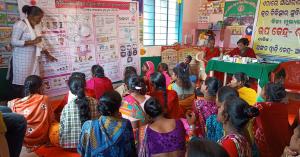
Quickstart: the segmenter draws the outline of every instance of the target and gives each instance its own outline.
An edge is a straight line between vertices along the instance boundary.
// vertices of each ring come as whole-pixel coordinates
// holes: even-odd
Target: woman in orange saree
[[[48,131],[51,124],[54,118],[53,114],[53,110],[48,102],[48,98],[46,95],[42,95],[42,80],[39,76],[31,75],[26,78],[24,85],[24,89],[25,97],[23,98],[19,98],[12,100],[8,102],[8,106],[12,109],[13,112],[23,115],[27,121],[27,127],[24,140],[24,145],[29,149],[33,151],[35,149],[49,141],[48,135]]]

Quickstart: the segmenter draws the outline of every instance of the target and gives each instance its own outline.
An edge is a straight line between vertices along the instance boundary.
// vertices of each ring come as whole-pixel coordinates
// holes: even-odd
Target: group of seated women
[[[195,89],[195,85],[190,81],[188,72],[180,62],[173,70],[172,75],[169,74],[167,65],[163,63],[159,64],[157,72],[155,72],[154,64],[149,61],[143,65],[144,77],[139,77],[134,67],[125,67],[123,84],[113,91],[111,80],[105,77],[103,68],[97,64],[92,67],[93,77],[87,81],[83,73],[73,73],[68,80],[69,91],[60,105],[52,106],[49,102],[49,98],[43,94],[43,85],[42,80],[39,76],[31,75],[25,81],[25,97],[12,100],[8,102],[8,107],[1,107],[2,116],[7,127],[7,138],[11,156],[19,156],[21,143],[30,151],[34,151],[44,144],[52,145],[63,148],[67,151],[77,151],[81,156],[88,157],[98,156],[109,157],[132,157],[136,156],[177,157],[215,156],[220,157],[248,157],[261,155],[266,151],[261,149],[265,143],[263,129],[257,123],[255,118],[259,115],[261,108],[257,100],[270,103],[282,101],[286,94],[282,84],[268,83],[259,97],[254,89],[248,88],[248,77],[243,73],[237,73],[233,75],[232,80],[228,85],[222,87],[222,82],[214,77],[210,77],[203,81],[200,87]],[[289,145],[281,152],[285,155],[297,156],[300,151],[299,144],[299,127],[297,127]],[[194,101],[189,110],[185,110],[179,105],[179,101],[189,96],[195,96]],[[19,120],[24,125],[17,125],[18,133],[14,132],[12,125]],[[17,117],[12,121],[8,121],[9,117]],[[18,134],[14,140],[11,134]]]

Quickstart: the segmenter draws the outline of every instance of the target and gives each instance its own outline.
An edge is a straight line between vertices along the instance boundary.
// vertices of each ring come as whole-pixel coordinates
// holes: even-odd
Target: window
[[[144,21],[143,37],[144,45],[171,45],[179,41],[180,18],[180,4],[178,4],[178,0],[144,0]]]

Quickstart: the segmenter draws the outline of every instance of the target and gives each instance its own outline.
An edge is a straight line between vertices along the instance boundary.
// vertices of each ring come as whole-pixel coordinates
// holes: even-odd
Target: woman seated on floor
[[[50,126],[54,119],[54,116],[52,108],[48,100],[48,96],[42,94],[42,80],[39,76],[31,75],[26,78],[24,85],[24,91],[25,97],[20,99],[20,98],[15,99],[8,102],[8,106],[12,109],[13,112],[23,115],[27,121],[27,128],[24,140],[24,144],[29,150],[33,151],[40,146],[48,142],[49,141],[49,137],[48,133]]]
[[[183,111],[179,105],[178,97],[177,93],[173,90],[167,90],[166,87],[165,79],[164,75],[158,72],[156,72],[152,74],[150,80],[151,81],[150,83],[152,87],[150,94],[150,96],[151,96],[157,99],[162,107],[163,111],[167,118],[173,118],[176,119],[185,117]]]
[[[69,90],[68,92],[60,103],[56,106],[54,111],[56,120],[59,121],[60,121],[60,116],[63,109],[66,104],[69,103],[73,98],[74,100],[75,95]],[[73,72],[69,78],[69,80],[74,77],[78,77],[83,79],[86,80],[86,77],[84,73],[78,72]],[[94,90],[89,89],[85,88],[85,95],[91,97],[96,98],[96,96],[94,92]]]
[[[137,72],[135,68],[131,66],[127,66],[124,70],[123,77],[123,82],[120,86],[115,89],[115,91],[116,91],[122,96],[126,96],[124,95],[128,94],[127,82],[130,76],[133,75],[137,75]]]
[[[92,73],[92,77],[91,79],[87,81],[86,88],[94,91],[96,97],[94,97],[98,100],[106,91],[110,91],[114,89],[113,88],[111,80],[105,76],[104,70],[103,67],[97,64],[95,65],[93,65],[91,69]]]
[[[86,83],[84,79],[80,77],[71,77],[68,83],[70,88],[71,92],[74,96],[63,109],[61,115],[60,119],[59,136],[59,143],[62,148],[70,149],[74,149],[77,148],[77,147],[79,140],[81,129],[82,126],[85,121],[99,118],[99,114],[97,111],[97,106],[98,102],[96,99],[86,96],[84,90],[85,92],[85,87]]]
[[[22,146],[24,139],[26,131],[27,123],[25,118],[22,114],[12,113],[11,109],[5,106],[0,106],[0,149],[1,147],[0,154],[1,157],[1,151],[5,151],[5,145],[8,146],[9,151],[9,155],[7,156],[14,157],[19,157],[21,152]],[[3,138],[4,135],[4,140]]]
[[[145,95],[146,93],[146,86],[143,79],[136,75],[131,75],[133,76],[130,76],[127,83],[129,91],[128,92],[129,94],[123,97],[123,100],[120,108],[120,112],[122,113],[123,118],[129,119],[131,121],[134,128],[136,137],[135,138],[137,145],[138,146],[140,142],[139,135],[143,129],[143,126],[149,122],[149,118],[145,112],[144,110],[144,106],[145,102],[151,97],[149,95]]]
[[[119,110],[121,103],[122,98],[118,92],[114,91],[110,91],[103,94],[103,95],[99,100],[98,110],[101,115],[99,119],[93,120],[88,120],[83,124],[78,146],[76,150],[80,153],[82,157],[95,157],[93,156],[102,157],[136,157],[137,155],[135,146],[134,141],[133,130],[130,121],[121,117]]]
[[[238,97],[231,97],[231,98],[224,102],[226,103],[218,104],[218,112],[217,117],[218,121],[222,123],[224,130],[224,135],[219,141],[219,143],[223,146],[230,156],[231,157],[239,156],[240,157],[252,157],[252,153],[251,142],[249,138],[249,136],[246,129],[247,124],[251,118],[256,117],[259,113],[258,109],[254,107],[249,106],[246,101],[245,101]]]
[[[263,156],[273,156],[273,154],[280,155],[277,153],[281,153],[280,148],[283,149],[285,145],[284,143],[285,142],[288,143],[288,138],[284,138],[292,134],[283,134],[283,132],[279,133],[283,136],[279,137],[281,138],[275,137],[277,132],[270,132],[276,134],[274,135],[266,134],[263,128],[262,124],[261,119],[257,118],[254,122],[253,127],[253,133],[255,137],[255,141],[260,150],[260,155]],[[287,94],[282,84],[278,83],[269,83],[263,88],[262,93],[262,97],[264,98],[265,102],[260,102],[255,105],[261,112],[266,111],[271,111],[268,113],[274,113],[273,111],[267,110],[274,105],[283,105],[281,109],[280,107],[278,112],[279,112],[283,113],[286,108],[288,104],[287,103],[283,103],[283,101]],[[285,125],[278,121],[277,124],[283,124],[277,126],[281,127],[277,129],[285,130],[289,130],[289,126],[288,121],[286,121]],[[284,141],[284,142],[280,142],[280,144],[276,144],[275,143],[276,147],[274,147],[273,143],[268,142],[267,137],[271,137],[272,136],[274,140],[279,141]],[[274,117],[272,116],[270,120],[276,122],[276,118],[277,120],[282,117],[279,115]],[[278,152],[276,153],[270,149],[277,150],[278,150]]]
[[[182,63],[173,69],[172,78],[177,78],[172,80],[175,80],[175,83],[173,83],[171,89],[177,92],[178,96],[180,100],[184,99],[194,94],[194,89],[195,85],[190,81],[189,76],[189,72],[185,70],[182,64]]]
[[[203,82],[201,87],[201,91],[204,95],[203,99],[199,100],[195,100],[195,102],[193,106],[193,111],[196,115],[198,121],[196,123],[199,128],[198,132],[203,136],[205,135],[205,131],[206,119],[210,116],[216,114],[217,114],[216,96],[218,90],[222,85],[221,81],[213,77],[209,77],[211,78],[208,78]]]
[[[153,98],[151,98],[145,102],[145,112],[152,118],[153,122],[146,127],[144,137],[143,146],[141,147],[139,156],[146,155],[156,157],[183,157],[185,153],[185,130],[183,125],[181,121],[179,120],[165,118],[162,107],[159,103],[159,101]],[[145,151],[145,149],[148,150],[149,151]]]

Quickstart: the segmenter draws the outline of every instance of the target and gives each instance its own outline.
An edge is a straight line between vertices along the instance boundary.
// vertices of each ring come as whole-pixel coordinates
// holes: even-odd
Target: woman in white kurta
[[[35,30],[35,26],[39,24],[44,14],[40,8],[36,6],[30,6],[26,5],[22,8],[22,12],[28,17],[15,23],[13,27],[11,43],[13,47],[12,62],[12,66],[13,74],[12,83],[16,87],[22,87],[27,76],[34,75],[40,75],[39,68],[39,57],[42,51],[51,61],[56,59],[50,55],[49,52],[42,48],[43,46],[42,41],[42,37],[38,36]]]

